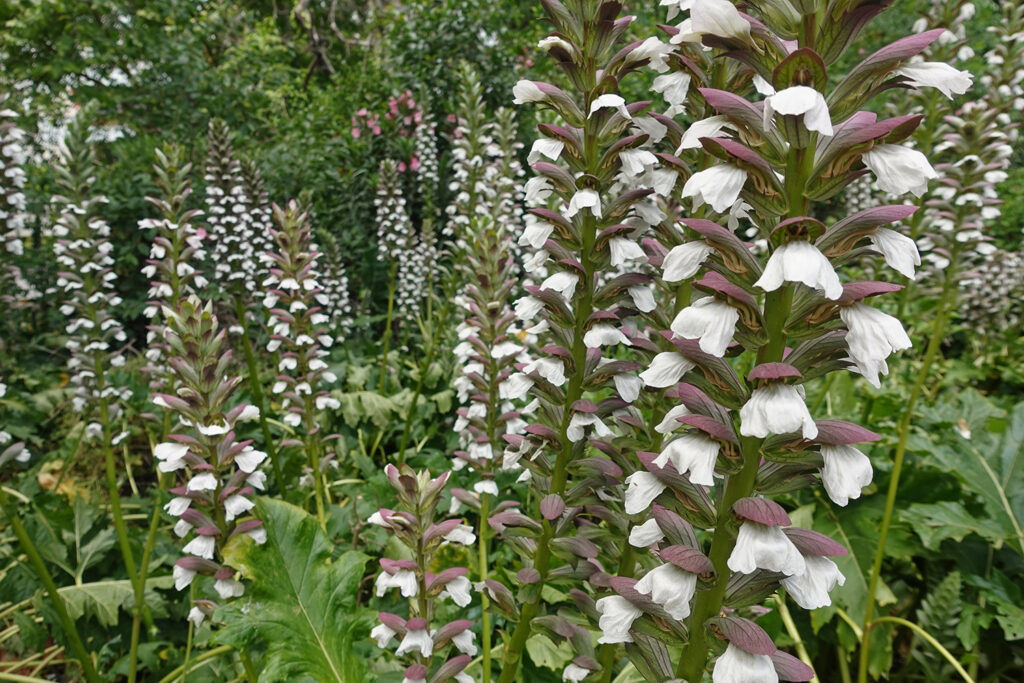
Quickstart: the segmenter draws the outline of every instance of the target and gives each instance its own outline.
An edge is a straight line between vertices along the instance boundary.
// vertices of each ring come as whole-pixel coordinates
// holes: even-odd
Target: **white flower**
[[[878,228],[869,238],[873,245],[882,255],[887,265],[911,280],[915,279],[915,267],[921,265],[921,257],[916,244],[914,240],[896,231],[885,228]]]
[[[723,654],[716,660],[712,676],[713,683],[778,683],[779,679],[770,656],[752,654],[730,643]]]
[[[399,645],[395,653],[399,657],[409,652],[419,650],[420,654],[425,657],[431,656],[433,649],[433,642],[430,636],[425,629],[418,629],[414,630],[409,630]]]
[[[519,80],[513,88],[514,104],[518,104],[542,102],[546,100],[546,95],[533,81],[527,80]]]
[[[624,98],[615,94],[609,93],[598,96],[591,104],[588,116],[588,118],[592,116],[601,108],[615,108],[622,117],[628,119],[632,118],[626,107]]]
[[[735,127],[724,115],[715,115],[695,122],[689,126],[683,135],[679,146],[676,151],[677,156],[683,150],[701,148],[700,138],[712,138],[721,137],[720,133],[724,130],[735,131]]]
[[[579,442],[584,438],[586,426],[592,426],[596,435],[602,437],[612,435],[611,431],[596,414],[591,413],[575,412],[572,417],[566,431],[566,436],[573,442]]]
[[[161,461],[158,465],[158,469],[162,472],[170,472],[182,469],[185,467],[184,459],[189,449],[188,445],[172,442],[165,442],[156,445],[153,450],[154,457]]]
[[[856,499],[860,497],[862,489],[872,483],[873,471],[870,459],[855,447],[848,445],[821,445],[820,450],[824,463],[822,471],[822,481],[826,491],[832,501],[841,506],[846,506],[850,499]]]
[[[626,514],[637,514],[648,511],[653,501],[664,491],[666,485],[649,472],[639,471],[628,476],[626,480],[627,488],[624,498],[624,506]]]
[[[570,662],[563,671],[562,678],[563,683],[581,683],[591,672],[590,670],[579,666]]]
[[[197,628],[202,624],[205,619],[205,614],[199,607],[195,606],[190,609],[190,610],[187,616],[187,620],[192,622],[195,628]]]
[[[661,388],[672,386],[677,383],[684,374],[697,366],[679,352],[661,352],[652,359],[651,366],[639,375],[648,387]]]
[[[627,373],[623,373],[613,376],[613,382],[616,390],[621,398],[628,403],[634,402],[639,396],[640,391],[643,387],[643,381],[638,376]]]
[[[396,632],[385,624],[381,623],[372,629],[369,636],[376,641],[379,648],[386,648],[390,643]]]
[[[888,375],[888,368],[885,360],[890,354],[900,350],[911,348],[912,344],[899,319],[859,302],[854,304],[840,308],[840,316],[849,331],[846,337],[851,356],[861,374],[875,387],[880,387],[879,374]]]
[[[477,652],[477,648],[474,643],[475,634],[471,629],[467,629],[452,638],[451,641],[461,653],[471,657],[475,656]]]
[[[831,605],[829,593],[837,585],[845,585],[845,578],[833,561],[827,557],[805,556],[806,570],[801,574],[792,576],[782,579],[781,584],[798,605],[807,610],[816,609]]]
[[[260,417],[260,411],[258,407],[253,405],[246,405],[238,416],[237,421],[246,421]]]
[[[540,285],[541,290],[551,289],[557,291],[566,299],[571,299],[579,280],[579,275],[567,271],[559,271],[546,278]]]
[[[953,100],[953,94],[963,95],[971,88],[973,77],[970,72],[957,70],[950,65],[943,62],[921,62],[907,64],[895,70],[893,73],[907,77],[910,85],[917,88],[926,87],[936,88],[948,98]]]
[[[464,607],[468,605],[471,601],[471,591],[472,585],[468,578],[464,576],[460,576],[447,583],[443,591],[439,594],[438,598],[449,598],[459,606]]]
[[[255,503],[242,495],[235,494],[227,497],[224,501],[225,517],[226,521],[231,521],[255,507]]]
[[[637,309],[643,312],[652,312],[657,306],[652,290],[647,286],[638,285],[627,288],[627,291]]]
[[[197,491],[216,490],[218,483],[216,477],[211,472],[204,472],[191,478],[185,487],[190,491]]]
[[[803,573],[806,565],[803,557],[780,527],[763,525],[746,519],[740,526],[735,546],[727,562],[727,566],[731,571],[748,574],[760,569],[778,572],[791,576]]]
[[[610,258],[610,264],[616,267],[628,264],[633,261],[642,260],[646,260],[647,257],[642,248],[632,240],[619,237],[613,238],[609,241]]]
[[[383,572],[377,577],[375,585],[376,593],[377,597],[382,597],[387,589],[394,587],[399,588],[403,597],[412,597],[418,594],[418,586],[415,573],[412,570],[400,569],[393,574]]]
[[[708,244],[702,241],[693,241],[673,247],[664,258],[662,267],[663,271],[662,279],[668,282],[676,282],[693,277],[697,272],[707,257],[713,250]]]
[[[693,32],[699,34],[711,34],[723,37],[747,41],[751,40],[750,23],[742,17],[734,4],[729,0],[695,0],[691,8],[691,27]]]
[[[666,115],[671,116],[681,111],[689,89],[691,78],[688,73],[674,71],[659,76],[654,79],[652,86],[652,90],[663,94],[665,101],[671,105]]]
[[[618,344],[623,344],[627,346],[632,345],[629,339],[617,328],[608,324],[596,324],[584,334],[584,343],[587,348],[599,348],[603,346],[610,346]]]
[[[633,547],[644,548],[659,542],[664,538],[664,534],[657,523],[656,519],[652,518],[640,525],[634,526],[630,531],[628,541]]]
[[[779,382],[770,382],[754,389],[749,400],[744,404],[740,411],[740,434],[744,436],[766,437],[770,434],[783,434],[800,431],[805,439],[814,439],[817,435],[818,429],[804,401],[796,387]]]
[[[684,434],[665,445],[659,455],[652,463],[660,468],[664,467],[667,462],[671,462],[680,475],[688,473],[688,477],[691,483],[707,486],[712,486],[714,469],[720,447],[718,442],[710,438],[702,432],[696,431],[691,431]]]
[[[216,540],[214,536],[196,536],[183,548],[183,552],[207,559],[213,559]]]
[[[567,380],[564,371],[564,363],[556,358],[539,358],[526,365],[523,369],[524,373],[531,373],[535,372],[550,383],[556,386],[562,386]]]
[[[445,540],[451,542],[469,546],[473,545],[476,541],[476,537],[471,526],[464,524],[460,524],[443,537]]]
[[[184,511],[190,507],[191,499],[183,496],[177,496],[164,505],[164,509],[169,515],[177,517],[181,515]]]
[[[197,571],[189,570],[176,564],[173,568],[172,574],[175,581],[175,588],[180,591],[189,586],[196,575]]]
[[[809,131],[815,131],[825,136],[833,136],[833,130],[829,111],[823,95],[816,89],[806,86],[792,86],[767,97],[764,102],[763,122],[766,128],[773,124],[773,118],[775,113],[782,115],[802,116],[804,125]]]
[[[771,255],[760,278],[754,284],[769,292],[780,288],[784,282],[800,282],[809,287],[823,290],[825,297],[832,300],[840,298],[843,293],[843,287],[830,261],[810,242],[798,240],[781,245]]]
[[[681,197],[694,199],[694,211],[705,203],[710,204],[715,212],[724,213],[730,210],[733,204],[737,201],[747,179],[747,172],[733,164],[721,163],[693,174],[685,183]]]
[[[597,600],[595,607],[600,616],[599,624],[602,634],[598,641],[600,643],[617,643],[634,642],[629,632],[634,621],[643,613],[623,597],[616,595],[612,595]]]
[[[560,156],[564,148],[564,143],[556,139],[546,138],[542,137],[535,140],[528,156],[528,163],[533,164],[540,160],[542,155],[547,157],[552,160],[557,160]]]
[[[634,588],[640,593],[650,596],[653,601],[662,606],[669,615],[678,620],[684,619],[690,615],[690,602],[695,592],[697,579],[696,575],[685,571],[670,563],[666,563],[650,571],[635,584]]]
[[[925,156],[919,151],[895,144],[880,144],[862,155],[862,162],[876,175],[878,188],[893,195],[900,195],[909,192],[919,197],[927,191],[928,180],[937,178],[938,174],[932,167]]]
[[[581,210],[585,208],[589,209],[594,217],[598,218],[602,218],[602,212],[599,194],[595,190],[589,189],[583,189],[576,192],[570,200],[570,202],[565,212],[566,218],[572,218]]]
[[[699,339],[699,347],[706,353],[719,357],[724,355],[734,335],[740,311],[710,295],[697,300],[677,314],[670,327],[672,332],[686,339]]]
[[[225,579],[216,579],[214,585],[214,589],[222,600],[226,600],[234,597],[238,597],[244,594],[244,585],[240,582],[232,578]]]
[[[269,456],[264,452],[255,450],[250,447],[248,447],[234,457],[234,462],[238,469],[246,473],[253,473],[260,464]]]
[[[683,404],[679,404],[670,409],[665,415],[661,422],[655,427],[655,431],[664,435],[671,433],[682,426],[677,420],[677,418],[689,415],[690,411]]]

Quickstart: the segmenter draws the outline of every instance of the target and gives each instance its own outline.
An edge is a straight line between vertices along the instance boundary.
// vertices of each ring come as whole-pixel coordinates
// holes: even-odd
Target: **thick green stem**
[[[487,580],[489,572],[489,566],[488,551],[490,540],[488,532],[488,522],[490,503],[490,495],[485,493],[480,496],[480,516],[478,536],[479,577],[481,582]],[[481,591],[481,644],[482,666],[482,683],[490,683],[491,677],[491,626],[489,608],[489,601],[486,591]]]
[[[904,413],[899,424],[897,445],[884,510],[867,590],[867,599],[863,623],[865,627],[861,639],[857,677],[858,683],[866,683],[868,679],[868,665],[871,629],[867,627],[872,621],[889,528],[891,524],[915,405],[922,392],[940,348],[948,320],[949,311],[955,298],[957,281],[955,267],[951,264],[941,293],[927,348],[914,384],[905,402]],[[955,251],[951,260],[954,264],[958,255]]]
[[[21,521],[17,508],[4,489],[0,486],[0,505],[33,569],[50,598],[72,650],[79,661],[86,679],[90,683],[100,683],[101,679],[72,619],[53,579],[43,559]]]
[[[278,458],[278,453],[270,431],[263,386],[247,323],[245,307],[241,296],[235,295],[234,300],[236,316],[239,325],[242,329],[241,339],[248,370],[248,383],[253,402],[259,410],[259,420],[264,441],[264,447],[269,457],[278,491],[284,493],[284,481]]]

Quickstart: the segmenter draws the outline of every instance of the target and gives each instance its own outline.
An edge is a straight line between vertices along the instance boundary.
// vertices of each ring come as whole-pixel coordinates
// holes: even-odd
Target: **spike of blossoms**
[[[414,146],[413,169],[416,174],[420,198],[423,205],[423,213],[426,220],[433,221],[435,217],[440,179],[439,172],[439,161],[437,143],[437,128],[434,116],[430,109],[429,103],[425,103],[423,116],[415,131],[414,138]]]
[[[370,517],[368,522],[386,529],[404,546],[412,559],[392,560],[386,558],[380,559],[381,571],[375,582],[375,593],[379,598],[395,588],[408,602],[408,620],[391,613],[379,613],[379,623],[371,632],[371,636],[382,650],[395,646],[394,656],[406,667],[406,680],[455,680],[461,683],[472,683],[473,679],[462,672],[477,653],[471,620],[460,619],[438,624],[439,603],[448,599],[460,608],[467,608],[472,600],[472,586],[465,567],[449,568],[436,575],[430,571],[443,547],[451,543],[472,547],[476,539],[471,528],[460,519],[452,518],[436,521],[438,503],[450,476],[449,471],[432,480],[427,471],[416,473],[406,465],[396,466],[388,464],[384,471],[397,494],[397,510],[381,509]]]
[[[867,304],[867,299],[900,289],[887,283],[844,282],[835,266],[854,256],[871,259],[873,252],[853,248],[874,243],[887,263],[899,270],[917,255],[912,242],[887,226],[909,217],[915,208],[901,205],[877,207],[827,225],[812,217],[820,204],[869,171],[898,191],[920,194],[934,173],[926,158],[901,144],[920,122],[912,116],[884,120],[861,109],[879,90],[867,91],[867,83],[897,85],[913,58],[941,34],[933,32],[898,41],[869,56],[828,87],[824,76],[864,25],[861,11],[839,7],[819,26],[823,2],[803,2],[793,16],[774,12],[752,19],[727,0],[668,3],[672,12],[690,12],[680,25],[666,29],[674,48],[653,38],[613,52],[612,45],[630,21],[613,18],[619,4],[567,5],[547,0],[544,5],[558,34],[542,44],[582,92],[576,95],[549,84],[523,80],[515,87],[516,102],[534,102],[558,111],[562,125],[542,126],[535,172],[527,191],[549,191],[557,211],[534,210],[543,222],[530,237],[552,254],[555,271],[516,309],[549,320],[553,342],[529,375],[542,408],[523,451],[548,512],[526,553],[533,566],[519,624],[506,644],[505,681],[514,679],[516,660],[539,610],[539,588],[563,575],[587,579],[592,591],[573,594],[577,607],[597,623],[603,644],[588,672],[612,666],[616,643],[634,643],[626,652],[660,679],[702,681],[710,654],[708,627],[729,646],[712,668],[715,681],[809,680],[814,672],[783,652],[753,622],[719,613],[758,603],[781,585],[807,610],[830,603],[829,590],[844,579],[830,557],[846,551],[822,535],[793,527],[784,510],[765,496],[812,484],[819,469],[827,495],[844,505],[870,481],[870,461],[853,445],[880,437],[851,423],[814,419],[804,401],[804,383],[848,366],[876,383],[890,353],[910,345],[899,321]],[[660,72],[653,87],[668,104],[667,115],[645,114],[646,103],[630,104],[614,91],[624,74],[646,64]],[[630,353],[650,366],[639,377],[653,391],[641,392],[628,377],[637,365],[624,360]],[[665,269],[654,291],[628,291],[647,282],[645,263]],[[597,535],[575,520],[582,510],[606,523]],[[733,231],[748,220],[761,249],[740,240]],[[667,667],[666,640],[683,646],[675,667]],[[621,272],[596,292],[593,282],[615,267]],[[694,136],[673,117],[693,111]],[[652,406],[652,422],[628,405]],[[613,396],[598,403],[602,386],[615,387]],[[600,358],[610,346],[619,350],[612,363]],[[595,654],[581,643],[576,651],[585,660]],[[744,379],[734,367],[754,368]],[[722,356],[740,355],[736,367]],[[636,443],[658,447],[638,453]],[[930,85],[918,71],[915,84]]]
[[[253,202],[247,197],[240,163],[234,156],[230,130],[224,121],[215,118],[209,123],[207,162],[205,176],[206,186],[207,222],[210,232],[208,239],[212,245],[209,250],[212,266],[211,272],[215,282],[230,295],[234,293],[255,291],[258,259],[255,249],[254,223],[248,212]]]
[[[191,163],[186,163],[182,147],[172,146],[164,150],[156,149],[155,182],[161,193],[161,197],[147,197],[147,201],[160,210],[161,218],[150,218],[139,220],[139,229],[155,229],[148,259],[141,272],[150,280],[147,305],[142,314],[152,321],[147,331],[146,370],[151,377],[151,387],[167,391],[174,387],[166,384],[169,370],[165,364],[163,338],[159,313],[164,305],[175,307],[178,301],[205,288],[209,282],[193,264],[201,262],[205,256],[202,234],[191,221],[202,212],[185,208],[192,190],[190,177]]]
[[[352,310],[349,289],[349,280],[347,276],[341,247],[335,237],[325,230],[318,230],[317,235],[318,243],[317,248],[323,255],[320,281],[326,301],[324,309],[329,319],[327,329],[337,342],[343,340],[353,325]]]
[[[240,161],[244,195],[248,203],[246,212],[243,214],[251,227],[249,232],[253,243],[253,249],[259,264],[256,283],[261,282],[266,269],[271,261],[269,253],[274,247],[270,232],[273,225],[272,211],[259,167],[254,160],[244,159]]]
[[[335,340],[325,329],[329,319],[323,309],[327,299],[319,283],[318,262],[319,253],[314,250],[308,216],[293,199],[285,208],[273,205],[274,219],[279,228],[270,231],[278,249],[270,255],[273,262],[269,275],[263,282],[266,292],[263,304],[270,312],[268,323],[271,333],[267,351],[279,354],[278,374],[271,393],[282,397],[283,421],[301,434],[306,456],[307,478],[313,486],[316,511],[321,524],[325,523],[326,505],[325,473],[334,460],[334,453],[325,452],[318,415],[324,409],[337,410],[341,403],[322,387],[338,380],[327,368],[328,349]]]
[[[119,416],[121,403],[131,397],[130,389],[112,383],[108,373],[126,362],[120,350],[127,340],[123,327],[112,311],[123,302],[117,293],[110,225],[97,213],[107,201],[105,197],[92,195],[97,165],[93,149],[87,142],[88,127],[79,115],[71,123],[61,153],[62,164],[56,167],[62,194],[52,199],[60,214],[52,233],[56,238],[53,248],[57,263],[63,270],[58,273],[57,284],[64,292],[68,300],[59,308],[70,320],[65,330],[69,337],[67,347],[71,353],[68,368],[74,390],[73,410],[87,420],[86,435],[92,439],[101,439],[104,444],[116,445],[127,433],[110,434],[111,423]],[[100,423],[91,421],[97,414],[101,417]]]
[[[235,569],[225,564],[222,549],[233,536],[245,533],[261,544],[266,538],[261,522],[251,516],[253,490],[265,488],[265,475],[259,468],[267,454],[253,448],[251,441],[237,441],[236,436],[240,422],[258,417],[258,408],[244,404],[231,406],[231,397],[243,378],[228,375],[232,363],[231,352],[225,348],[225,330],[220,331],[210,303],[206,304],[191,294],[174,309],[165,306],[162,311],[166,324],[162,331],[170,365],[179,389],[173,394],[157,394],[154,403],[176,414],[184,431],[169,435],[153,448],[160,472],[178,472],[179,485],[170,491],[175,497],[163,507],[177,521],[173,530],[179,538],[191,537],[183,548],[185,556],[176,561],[173,573],[177,590],[183,590],[199,575],[213,576],[213,589],[222,601],[243,595],[244,586],[236,577]],[[216,606],[205,600],[195,604],[188,617],[198,625]]]
[[[24,186],[26,178],[23,166],[28,158],[28,150],[25,144],[27,135],[15,122],[18,115],[8,104],[9,95],[0,93],[0,229],[3,235],[3,247],[6,254],[19,255],[23,253],[23,239],[26,219]]]

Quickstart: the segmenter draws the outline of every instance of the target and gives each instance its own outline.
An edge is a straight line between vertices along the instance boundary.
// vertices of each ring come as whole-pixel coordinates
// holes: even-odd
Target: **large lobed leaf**
[[[258,640],[267,648],[259,681],[304,681],[349,683],[366,680],[366,672],[352,650],[353,642],[364,637],[369,620],[356,606],[356,594],[369,556],[356,552],[348,552],[332,560],[331,546],[315,519],[303,510],[285,502],[264,498],[257,501],[257,514],[265,523],[267,542],[258,546],[247,536],[236,537],[225,550],[225,560],[251,581],[247,594],[253,602],[246,610],[233,610],[226,627],[218,633],[217,640],[241,649]]]

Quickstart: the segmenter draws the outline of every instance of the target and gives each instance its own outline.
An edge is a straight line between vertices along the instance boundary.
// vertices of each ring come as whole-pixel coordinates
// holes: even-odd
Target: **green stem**
[[[191,672],[193,669],[209,660],[230,652],[233,648],[228,645],[223,645],[216,648],[209,650],[192,660],[191,667],[186,663],[173,670],[166,676],[159,681],[159,683],[172,683]]]
[[[485,493],[480,495],[480,517],[478,539],[479,573],[481,582],[487,580],[489,572],[488,547],[489,549],[488,522],[490,503],[490,495]],[[486,591],[481,591],[481,640],[482,662],[482,683],[490,683],[491,677],[491,628],[489,606],[489,600]]]
[[[259,675],[254,666],[252,661],[247,652],[241,649],[238,653],[244,669],[245,671],[246,679],[251,683],[258,683]]]
[[[186,647],[183,664],[180,668],[181,674],[181,683],[187,683],[187,673],[191,670],[190,665],[190,660],[195,627],[192,620],[188,620]],[[189,605],[194,604],[195,582],[191,582],[189,590]]]
[[[234,298],[236,317],[239,325],[242,329],[241,339],[248,370],[249,387],[253,402],[259,410],[259,420],[264,441],[264,446],[269,457],[278,491],[284,493],[284,481],[278,458],[278,453],[269,426],[266,404],[261,378],[248,327],[245,308],[241,296],[237,295]]]
[[[955,266],[951,265],[947,274],[932,327],[931,335],[922,363],[911,391],[905,402],[904,412],[899,424],[897,445],[884,510],[867,590],[867,599],[863,624],[871,624],[875,607],[875,598],[880,580],[881,568],[883,563],[888,532],[891,524],[915,405],[922,392],[940,348],[948,319],[948,313],[956,292]],[[860,644],[858,676],[858,683],[866,683],[868,679],[868,662],[870,646],[870,628],[865,626]],[[951,261],[955,263],[958,254],[954,251]]]
[[[784,596],[780,594],[774,598],[774,603],[785,628],[787,633],[794,642],[794,646],[797,652],[799,659],[813,670],[813,664],[799,631],[786,604]],[[816,673],[809,683],[820,683]]]
[[[101,679],[72,619],[53,579],[27,531],[21,521],[16,507],[4,489],[0,486],[0,505],[34,570],[52,602],[59,620],[72,649],[79,661],[86,679],[90,683],[100,683]]]
[[[975,681],[961,665],[957,659],[929,633],[917,624],[904,619],[892,616],[885,616],[875,620],[869,624],[865,631],[867,634],[875,626],[881,623],[888,622],[903,626],[912,630],[936,650],[943,657],[947,660],[966,683],[975,683]]]
[[[389,270],[389,286],[387,311],[380,363],[380,373],[377,388],[377,392],[383,395],[385,390],[385,385],[388,356],[390,341],[392,333],[392,327],[394,308],[394,300],[397,282],[396,283],[397,262],[393,261]]]

